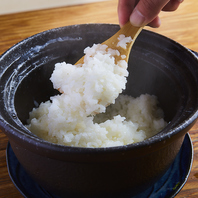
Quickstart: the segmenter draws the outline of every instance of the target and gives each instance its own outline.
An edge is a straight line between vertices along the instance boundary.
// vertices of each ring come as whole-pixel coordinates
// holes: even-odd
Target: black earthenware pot
[[[51,30],[35,35],[15,45],[0,57],[0,128],[8,137],[14,152],[19,161],[32,178],[48,191],[64,197],[114,197],[130,197],[146,189],[159,179],[166,171],[174,160],[182,144],[185,134],[194,124],[198,115],[197,109],[198,105],[198,60],[189,50],[177,43],[163,36],[144,30],[139,36],[132,50],[129,61],[129,73],[127,87],[124,93],[135,97],[145,93],[156,95],[165,113],[165,118],[169,123],[161,132],[145,141],[125,146],[106,148],[81,148],[56,145],[45,141],[37,137],[25,128],[25,124],[31,110],[42,101],[48,100],[51,95],[57,94],[49,79],[56,62],[66,61],[74,64],[83,54],[83,49],[95,43],[100,43],[110,37],[119,29],[119,25],[101,24],[87,24],[64,27]]]

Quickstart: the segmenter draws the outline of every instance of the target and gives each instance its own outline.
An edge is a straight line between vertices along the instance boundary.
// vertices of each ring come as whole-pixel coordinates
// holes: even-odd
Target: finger
[[[147,25],[149,23],[153,21],[162,9],[169,1],[170,0],[140,0],[137,5],[133,11],[130,17],[130,21],[132,25],[140,27],[141,26]]]
[[[156,28],[160,27],[161,23],[161,21],[158,15],[155,19],[148,24],[147,25],[151,27]]]
[[[179,6],[183,1],[184,0],[170,0],[164,7],[162,10],[165,11],[173,11],[177,10],[177,9]]]
[[[136,0],[119,0],[118,5],[118,13],[119,23],[121,27],[127,22],[129,21],[129,18],[136,4]]]

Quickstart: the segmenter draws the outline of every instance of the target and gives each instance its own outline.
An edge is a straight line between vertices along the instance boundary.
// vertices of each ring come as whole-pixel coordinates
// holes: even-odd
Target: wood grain
[[[76,24],[91,23],[109,23],[118,24],[117,9],[117,0],[112,0],[108,1],[81,5],[44,10],[14,14],[0,16],[0,54],[1,54],[16,43],[32,35],[52,28]],[[185,0],[177,11],[170,13],[163,12],[160,15],[162,23],[161,27],[157,29],[146,27],[146,29],[156,32],[172,39],[193,50],[198,51],[198,41],[197,37],[198,31],[198,0],[192,0],[189,1]],[[191,172],[187,182],[176,198],[198,197],[198,121],[189,132],[194,146],[194,160]],[[0,197],[13,198],[20,198],[22,197],[11,181],[7,172],[5,151],[8,139],[1,131],[0,133]]]

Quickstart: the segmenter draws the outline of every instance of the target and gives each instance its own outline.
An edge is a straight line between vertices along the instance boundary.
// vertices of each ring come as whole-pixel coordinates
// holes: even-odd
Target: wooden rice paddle
[[[143,28],[144,27],[136,27],[132,26],[130,22],[127,22],[119,31],[107,40],[102,43],[102,44],[106,44],[109,48],[117,50],[120,52],[120,56],[115,56],[115,62],[119,61],[120,60],[126,60],[124,61],[128,62],[129,55],[132,47],[137,37]],[[132,42],[128,43],[125,49],[119,46],[117,46],[118,42],[119,42],[118,37],[122,34],[126,36],[124,37],[128,37],[131,36],[132,40]],[[77,61],[75,65],[79,64],[83,64],[84,62],[84,55],[82,58]],[[123,58],[121,57],[121,55],[125,55],[127,57]]]

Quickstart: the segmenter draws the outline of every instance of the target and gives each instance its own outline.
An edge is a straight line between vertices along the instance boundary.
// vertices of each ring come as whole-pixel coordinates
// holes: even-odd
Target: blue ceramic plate
[[[161,179],[150,188],[146,191],[134,197],[137,198],[167,198],[174,197],[182,188],[186,182],[190,172],[192,164],[193,158],[193,149],[191,140],[189,134],[186,134],[182,147],[175,160],[169,169]],[[57,198],[59,197],[49,193],[30,178],[18,161],[9,143],[8,143],[6,155],[7,155],[7,165],[9,174],[12,181],[16,187],[25,198]]]

